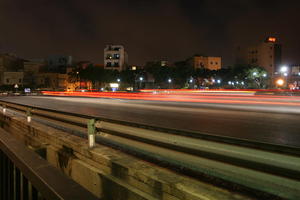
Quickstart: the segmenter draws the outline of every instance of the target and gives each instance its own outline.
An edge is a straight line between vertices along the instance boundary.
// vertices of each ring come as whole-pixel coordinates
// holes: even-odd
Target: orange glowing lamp
[[[279,86],[283,86],[284,84],[284,80],[282,79],[278,79],[276,82],[277,85]]]
[[[274,37],[268,37],[267,41],[270,42],[275,43],[276,42],[276,38]]]

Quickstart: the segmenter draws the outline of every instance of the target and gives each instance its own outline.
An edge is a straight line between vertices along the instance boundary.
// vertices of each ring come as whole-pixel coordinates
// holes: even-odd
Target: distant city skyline
[[[25,1],[17,0],[1,0],[0,5],[0,22],[1,26],[0,39],[0,52],[12,52],[25,59],[34,58],[44,58],[50,55],[71,55],[76,60],[89,60],[95,63],[103,63],[103,48],[108,44],[122,44],[127,50],[129,64],[142,65],[147,61],[158,60],[167,60],[171,62],[184,59],[195,54],[204,54],[210,56],[222,56],[223,66],[234,64],[235,48],[240,45],[248,46],[260,42],[270,35],[278,38],[283,47],[283,64],[300,64],[300,29],[298,25],[298,11],[300,7],[300,3],[292,1],[281,1],[263,2],[258,0],[246,1],[229,0],[224,2],[208,0],[172,0],[160,1],[130,0],[126,1],[116,0],[101,2],[94,0],[86,2],[77,0],[69,1],[61,1],[57,0],[49,1],[29,0]]]

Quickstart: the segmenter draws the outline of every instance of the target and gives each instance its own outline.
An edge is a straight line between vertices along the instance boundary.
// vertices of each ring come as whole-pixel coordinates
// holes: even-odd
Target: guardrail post
[[[95,146],[95,134],[96,130],[95,123],[95,119],[91,119],[90,121],[89,119],[87,126],[88,124],[88,138],[89,148],[91,148]]]
[[[6,112],[6,105],[2,105],[3,111],[2,109],[4,115]]]
[[[26,112],[27,118],[27,122],[30,123],[31,121],[31,116],[32,116],[31,112],[31,108],[28,108]]]

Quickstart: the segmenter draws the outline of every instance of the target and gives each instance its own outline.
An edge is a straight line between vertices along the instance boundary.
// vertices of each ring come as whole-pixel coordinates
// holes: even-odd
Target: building
[[[31,87],[33,87],[37,85],[37,77],[40,71],[44,68],[45,64],[46,63],[42,60],[28,60],[23,62],[24,66],[24,70],[23,68],[24,74],[24,85]]]
[[[31,72],[35,74],[39,73],[40,69],[46,64],[44,62],[28,61],[24,61],[23,64],[25,73],[26,72]]]
[[[47,68],[45,70],[49,72],[60,73],[66,73],[66,71],[67,67],[72,65],[73,64],[73,60],[72,56],[58,55],[51,55],[53,56],[48,56],[46,59],[46,64]]]
[[[126,52],[123,46],[121,45],[107,45],[104,50],[104,69],[109,69],[121,71],[126,69],[126,66],[128,61],[128,57]]]
[[[272,77],[277,71],[278,73],[281,63],[281,45],[276,41],[278,40],[274,37],[268,37],[266,40],[253,46],[246,48],[240,48],[239,46],[237,53],[236,64],[244,64],[263,67]]]
[[[292,65],[291,68],[291,75],[294,76],[300,76],[300,65]]]
[[[48,89],[57,89],[64,90],[67,88],[68,84],[68,76],[67,74],[53,73],[39,73],[37,76],[36,81],[37,85],[41,88]]]
[[[221,69],[222,65],[222,61],[221,57],[216,57],[198,56],[194,56],[192,60],[194,62],[192,63],[195,69],[202,68],[208,69],[211,70],[217,70]]]
[[[0,54],[0,73],[6,71],[20,71],[18,70],[22,69],[22,65],[23,60],[18,58],[16,55],[12,54]]]
[[[23,70],[23,60],[17,57],[16,55],[12,54],[0,54],[0,85],[15,85],[15,84],[19,85],[23,85],[24,74],[22,70]]]
[[[290,74],[288,78],[289,87],[292,89],[300,89],[300,65],[291,65],[290,70]]]
[[[1,80],[0,84],[3,85],[23,85],[23,83],[24,73],[22,72],[4,72],[1,74],[1,78],[0,80]]]

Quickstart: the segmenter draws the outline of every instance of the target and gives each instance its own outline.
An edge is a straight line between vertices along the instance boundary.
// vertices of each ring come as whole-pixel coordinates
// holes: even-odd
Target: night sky
[[[103,49],[106,44],[124,44],[129,56],[129,63],[141,65],[150,60],[165,60],[174,61],[184,59],[197,53],[214,56],[222,56],[224,65],[233,64],[235,47],[239,45],[248,45],[263,40],[266,36],[271,35],[278,37],[283,45],[283,61],[287,64],[300,64],[300,3],[293,0],[278,1],[246,0],[136,0],[0,0],[0,52],[12,52],[23,58],[41,58],[54,54],[71,55],[77,60],[88,60],[98,63],[103,63]]]

